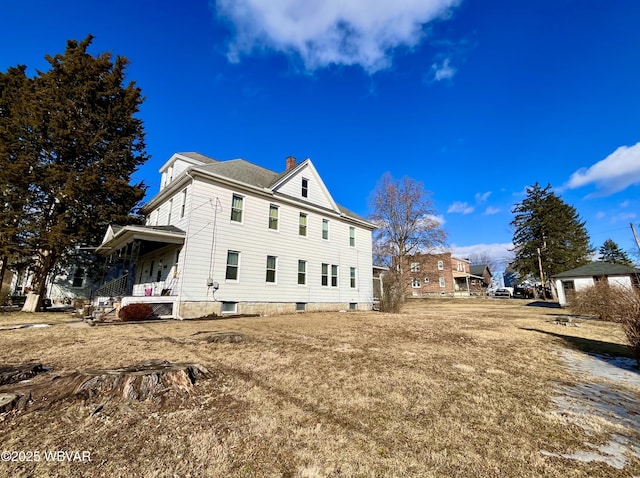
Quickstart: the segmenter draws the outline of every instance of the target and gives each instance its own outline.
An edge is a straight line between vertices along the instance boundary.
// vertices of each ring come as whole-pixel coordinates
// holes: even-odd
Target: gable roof
[[[102,242],[95,252],[104,254],[129,242],[132,240],[137,239],[173,243],[183,243],[186,235],[184,231],[172,225],[162,226],[130,225],[124,226],[114,225],[110,225]]]
[[[490,277],[494,276],[493,275],[490,270],[489,266],[485,264],[481,264],[483,265],[471,265],[470,268],[470,272],[472,275],[481,276],[484,274],[485,268],[488,272]]]
[[[243,159],[236,159],[193,167],[197,169],[205,171],[253,186],[261,188],[269,188],[280,175],[272,171],[249,162]]]
[[[309,158],[297,164],[292,168],[281,173],[275,172],[247,161],[241,158],[223,161],[214,159],[196,152],[187,153],[175,153],[170,160],[166,162],[161,171],[167,167],[176,158],[181,157],[184,161],[185,157],[192,160],[192,165],[186,171],[199,171],[206,175],[214,176],[241,183],[247,186],[263,190],[277,191],[279,187],[305,168],[310,168],[318,178],[322,189],[336,213],[358,221],[366,223],[374,227],[368,220],[334,202]],[[143,206],[142,211],[149,205],[154,203],[159,198],[171,191],[171,185],[161,191]],[[296,199],[301,203],[307,203],[307,201]],[[178,185],[179,181],[175,180],[173,184]],[[282,197],[289,197],[284,193]],[[308,205],[315,205],[309,201]]]
[[[560,273],[553,276],[554,278],[577,277],[587,277],[609,275],[625,275],[640,274],[640,270],[632,266],[597,261],[592,263]]]

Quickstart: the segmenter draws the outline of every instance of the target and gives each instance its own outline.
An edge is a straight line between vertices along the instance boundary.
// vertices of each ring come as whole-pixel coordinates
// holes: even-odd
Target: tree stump
[[[43,372],[50,370],[49,368],[45,367],[41,364],[25,364],[21,365],[0,367],[0,386],[7,384],[13,384],[21,381],[28,380]]]
[[[190,393],[196,381],[212,377],[211,373],[204,367],[198,364],[174,363],[161,360],[152,360],[124,368],[92,371],[76,372],[67,375],[57,376],[43,380],[35,380],[31,383],[18,383],[0,388],[0,403],[3,407],[0,412],[5,412],[14,409],[24,410],[28,403],[39,404],[50,404],[68,399],[83,400],[95,398],[110,398],[128,400],[146,400],[169,392]]]

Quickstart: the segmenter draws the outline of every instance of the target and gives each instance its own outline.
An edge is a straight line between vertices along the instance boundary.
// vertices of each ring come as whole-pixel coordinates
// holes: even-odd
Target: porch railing
[[[127,286],[128,278],[128,273],[104,284],[99,288],[97,290],[95,294],[96,297],[121,297],[126,295]]]

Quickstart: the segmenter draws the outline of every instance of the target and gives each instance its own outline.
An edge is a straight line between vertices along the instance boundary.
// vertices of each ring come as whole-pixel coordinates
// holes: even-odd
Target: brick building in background
[[[460,297],[467,297],[473,295],[480,295],[482,291],[482,277],[472,276],[469,260],[453,257],[450,252],[435,254],[418,254],[408,257],[405,266],[409,280],[407,287],[407,295],[414,297],[432,297],[437,296]]]

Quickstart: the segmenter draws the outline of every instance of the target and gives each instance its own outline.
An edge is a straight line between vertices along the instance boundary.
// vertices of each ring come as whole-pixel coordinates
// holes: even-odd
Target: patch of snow
[[[551,398],[557,407],[556,412],[563,416],[566,420],[579,426],[590,433],[596,432],[589,424],[589,417],[593,417],[600,423],[605,423],[613,427],[625,427],[631,430],[637,430],[640,413],[640,374],[635,367],[635,361],[621,357],[609,357],[604,355],[580,353],[572,350],[563,350],[558,352],[569,369],[575,373],[579,381],[572,385],[558,385],[559,396]],[[585,441],[584,445],[588,448],[574,453],[557,453],[541,450],[541,454],[586,462],[595,461],[603,462],[617,469],[624,469],[630,455],[640,458],[640,435],[624,437],[618,434],[612,434],[608,443],[604,445],[595,445]]]

